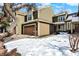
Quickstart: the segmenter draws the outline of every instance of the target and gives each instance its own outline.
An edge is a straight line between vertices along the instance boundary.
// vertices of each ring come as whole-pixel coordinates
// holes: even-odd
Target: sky
[[[76,3],[38,3],[36,4],[38,8],[41,8],[47,6],[51,6],[52,8],[52,12],[55,14],[61,13],[63,11],[67,11],[69,13],[73,13],[78,12],[78,4]],[[21,9],[21,11],[26,11],[26,9]]]
[[[63,11],[68,11],[68,13],[73,13],[78,11],[78,4],[76,3],[36,3],[37,7],[40,8],[47,6],[51,6],[52,8],[52,12],[55,14],[61,13]],[[27,9],[23,8],[21,9],[20,10],[20,11],[25,12],[27,11],[25,10]],[[0,3],[0,5],[4,5],[2,4]]]
[[[47,4],[43,3],[42,4],[38,4],[39,9],[41,7],[47,6],[51,6],[52,8],[52,10],[54,13],[55,14],[61,13],[63,11],[68,11],[68,13],[73,13],[78,11],[78,4],[76,3],[45,3]]]

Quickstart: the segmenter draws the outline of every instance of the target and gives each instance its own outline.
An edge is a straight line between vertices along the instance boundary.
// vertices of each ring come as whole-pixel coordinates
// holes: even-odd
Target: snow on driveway
[[[24,56],[74,56],[75,54],[75,56],[79,55],[79,52],[75,53],[70,52],[69,49],[69,43],[68,38],[69,40],[69,35],[67,34],[65,35],[53,35],[43,38],[26,38],[18,40],[5,43],[5,45],[8,50],[9,51],[13,49],[13,48],[17,48],[17,52],[21,53],[23,57]]]

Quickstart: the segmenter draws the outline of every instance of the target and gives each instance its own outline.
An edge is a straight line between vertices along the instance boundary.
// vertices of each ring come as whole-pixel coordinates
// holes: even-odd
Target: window
[[[38,11],[34,11],[33,14],[33,19],[37,19],[38,17]]]
[[[60,16],[60,21],[62,21],[62,16]]]
[[[65,20],[65,17],[63,16],[56,16],[52,18],[52,22],[60,22]]]
[[[58,18],[57,20],[58,17],[53,17],[52,20],[52,22],[57,22]]]
[[[65,19],[63,15],[62,17],[62,21],[66,20]]]
[[[65,20],[64,16],[59,16],[58,20],[59,18],[59,21],[64,21]]]
[[[32,20],[32,14],[29,14],[28,17],[28,21],[31,20]]]
[[[27,22],[27,16],[26,14],[25,19],[24,21]]]

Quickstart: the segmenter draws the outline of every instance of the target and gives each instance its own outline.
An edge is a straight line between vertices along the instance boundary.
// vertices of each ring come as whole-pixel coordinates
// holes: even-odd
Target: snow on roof
[[[70,16],[66,19],[68,20],[72,20],[72,16]]]
[[[70,16],[66,19],[69,20],[71,20],[72,22],[76,21],[79,21],[79,17],[76,17]]]
[[[72,23],[74,21],[79,21],[79,17],[73,17],[72,19]]]

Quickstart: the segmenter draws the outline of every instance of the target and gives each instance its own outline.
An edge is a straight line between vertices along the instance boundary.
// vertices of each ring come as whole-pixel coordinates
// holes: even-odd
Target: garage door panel
[[[35,35],[34,30],[35,32],[35,26],[33,25],[31,26],[24,26],[24,32],[23,30],[24,33],[22,34],[31,35]]]

